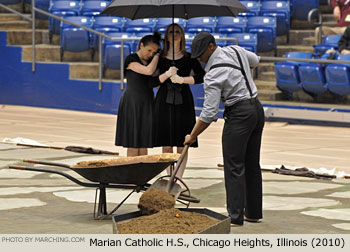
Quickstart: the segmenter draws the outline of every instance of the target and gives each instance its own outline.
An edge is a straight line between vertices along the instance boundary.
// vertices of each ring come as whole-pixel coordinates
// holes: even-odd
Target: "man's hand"
[[[195,142],[196,140],[197,139],[191,136],[193,135],[186,135],[185,138],[184,145],[189,144],[191,144]]]
[[[165,73],[168,78],[172,77],[173,75],[177,74],[178,69],[174,66],[173,66],[169,68]]]
[[[333,11],[333,15],[336,20],[339,21],[341,17],[341,13],[340,8],[339,6],[336,6]]]
[[[341,51],[341,54],[350,54],[350,50],[345,49]]]
[[[184,82],[184,78],[176,74],[170,77],[170,78],[173,84],[174,83],[179,84],[183,84]]]

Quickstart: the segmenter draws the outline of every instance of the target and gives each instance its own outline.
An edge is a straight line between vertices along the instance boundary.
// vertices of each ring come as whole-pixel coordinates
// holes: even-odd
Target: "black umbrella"
[[[153,18],[172,17],[172,22],[174,25],[174,18],[182,18],[186,19],[204,16],[235,16],[241,12],[249,10],[237,0],[113,0],[109,6],[100,13],[105,14],[130,18],[131,19]],[[174,53],[174,47],[173,49],[173,55]]]

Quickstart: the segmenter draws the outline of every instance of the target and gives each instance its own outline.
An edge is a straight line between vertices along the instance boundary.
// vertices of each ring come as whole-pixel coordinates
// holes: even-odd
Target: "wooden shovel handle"
[[[171,190],[175,182],[174,180],[177,173],[186,155],[190,145],[188,144],[186,144],[181,154],[181,155],[176,164],[176,167],[172,175],[169,180],[168,184],[167,185],[166,191],[169,193]]]

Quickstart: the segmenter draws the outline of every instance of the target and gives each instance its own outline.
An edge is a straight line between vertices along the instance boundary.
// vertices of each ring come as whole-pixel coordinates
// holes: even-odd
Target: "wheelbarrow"
[[[176,161],[161,162],[139,163],[98,167],[76,168],[66,164],[45,161],[33,160],[22,160],[25,162],[36,164],[46,165],[66,168],[72,170],[93,183],[89,183],[81,181],[74,177],[62,171],[47,169],[15,165],[10,165],[9,168],[14,169],[39,172],[51,173],[60,175],[68,179],[81,186],[96,188],[94,208],[94,213],[93,215],[95,219],[104,219],[110,216],[121,207],[124,202],[135,192],[145,191],[152,185],[147,182],[149,181],[159,174],[169,166],[174,170],[174,164]],[[132,191],[110,212],[107,212],[106,188],[128,189]],[[179,177],[176,182],[182,184],[183,189],[178,197],[177,201],[188,207],[190,203],[199,203],[200,199],[191,196],[189,188]]]

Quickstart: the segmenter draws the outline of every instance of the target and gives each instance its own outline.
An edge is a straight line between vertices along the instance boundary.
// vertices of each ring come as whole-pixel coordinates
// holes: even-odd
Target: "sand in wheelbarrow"
[[[118,234],[196,234],[219,222],[219,220],[211,218],[203,214],[192,212],[185,212],[175,208],[171,208],[162,210],[157,213],[151,215],[138,217],[130,220],[117,223]]]
[[[150,188],[144,193],[143,193],[139,200],[138,208],[142,211],[140,212],[144,215],[148,215],[156,213],[160,211],[160,210],[174,208],[175,204],[175,197],[172,195],[167,193],[167,192],[157,189]]]

